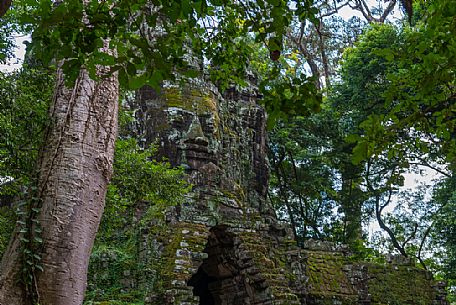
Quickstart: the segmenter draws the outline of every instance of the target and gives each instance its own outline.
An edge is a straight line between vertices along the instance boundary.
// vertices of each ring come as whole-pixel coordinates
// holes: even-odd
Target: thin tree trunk
[[[286,194],[286,186],[285,181],[286,179],[285,172],[282,165],[282,159],[277,165],[277,170],[276,172],[280,187],[279,192],[285,205],[290,218],[290,222],[292,227],[294,238],[297,242],[298,237],[297,230],[297,224],[294,215],[293,210],[288,200],[288,196]]]
[[[42,228],[42,248],[41,259],[44,272],[37,273],[36,290],[41,305],[81,305],[83,301],[86,285],[88,263],[95,236],[102,216],[107,185],[111,176],[115,141],[117,133],[118,83],[117,76],[113,75],[98,82],[91,80],[85,70],[81,70],[80,74],[73,88],[67,88],[64,84],[63,74],[59,71],[54,100],[50,110],[50,119],[51,125],[48,131],[38,167],[39,171],[38,196],[43,204],[39,217],[39,223]],[[16,235],[2,262],[0,281],[8,284],[0,284],[0,305],[26,305],[21,288],[17,286],[17,272],[20,268],[17,252],[18,243]],[[15,298],[9,299],[12,294]]]
[[[321,58],[324,72],[326,89],[329,90],[331,85],[330,74],[329,70],[328,57],[326,53],[326,48],[324,38],[324,36],[322,32],[324,30],[323,26],[324,24],[322,19],[320,19],[320,22],[318,26],[315,26],[316,31],[318,35],[318,46],[320,50]]]
[[[344,214],[345,239],[344,242],[348,244],[352,244],[358,240],[362,240],[362,209],[363,199],[359,197],[362,192],[358,186],[354,186],[353,179],[344,177],[344,173],[342,173],[343,177],[342,187],[341,194],[342,192],[341,204]]]

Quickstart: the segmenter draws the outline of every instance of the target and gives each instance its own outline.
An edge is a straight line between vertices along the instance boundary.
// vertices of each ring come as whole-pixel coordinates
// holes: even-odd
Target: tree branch
[[[371,164],[370,159],[367,163],[366,178],[366,184],[369,191],[374,194],[375,200],[375,210],[376,218],[381,229],[387,233],[390,238],[393,245],[404,257],[408,257],[407,252],[406,254],[405,248],[400,245],[394,233],[386,224],[383,220],[381,214],[384,208],[389,205],[392,195],[393,191],[391,188],[388,190],[389,194],[386,203],[382,205],[380,204],[381,196],[381,192],[374,189],[370,182],[368,178]]]
[[[12,1],[10,0],[0,0],[0,18],[4,16],[8,10],[11,5]]]

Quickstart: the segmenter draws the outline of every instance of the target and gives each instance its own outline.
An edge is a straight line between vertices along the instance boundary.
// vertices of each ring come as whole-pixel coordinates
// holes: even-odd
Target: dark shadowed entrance
[[[254,297],[254,289],[249,285],[245,275],[244,268],[239,267],[238,246],[235,242],[235,235],[227,230],[227,226],[218,226],[211,229],[207,245],[204,252],[208,253],[208,257],[199,268],[196,274],[194,274],[188,282],[188,286],[193,286],[193,295],[200,297],[199,305],[234,305],[253,304]]]
[[[199,305],[216,305],[214,298],[209,289],[209,285],[217,281],[217,279],[208,275],[202,268],[199,268],[197,273],[189,280],[188,285],[193,287],[193,294],[199,297],[200,300]]]

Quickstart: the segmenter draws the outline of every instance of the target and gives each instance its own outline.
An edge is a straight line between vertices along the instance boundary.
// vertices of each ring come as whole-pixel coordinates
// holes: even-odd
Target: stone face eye
[[[195,115],[192,113],[178,108],[172,107],[168,108],[166,112],[169,124],[170,124],[171,128],[181,132],[187,132]]]
[[[215,132],[215,127],[214,120],[213,116],[209,115],[202,115],[198,117],[203,131],[206,136],[212,136]]]

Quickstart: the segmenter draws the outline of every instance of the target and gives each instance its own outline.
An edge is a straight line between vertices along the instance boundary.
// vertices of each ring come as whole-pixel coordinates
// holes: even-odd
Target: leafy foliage
[[[436,1],[428,6],[428,12],[418,25],[416,31],[406,31],[401,44],[396,47],[385,47],[381,52],[391,67],[396,67],[384,74],[384,81],[387,85],[386,90],[380,95],[385,101],[387,111],[381,114],[372,115],[362,126],[366,135],[359,143],[358,147],[369,146],[366,157],[381,153],[382,151],[389,150],[390,154],[398,156],[403,162],[408,162],[406,156],[412,155],[418,158],[426,154],[431,161],[452,163],[454,158],[454,140],[450,131],[454,128],[454,78],[455,55],[452,50],[455,46],[454,35],[454,16],[450,8],[452,1]]]
[[[456,203],[456,188],[454,175],[450,178],[445,179],[436,186],[433,196],[435,203],[439,210],[439,214],[435,212],[433,222],[435,228],[431,231],[432,237],[432,241],[431,245],[436,248],[443,250],[443,253],[437,253],[437,257],[441,258],[442,264],[439,269],[443,274],[445,279],[452,290],[450,296],[454,302],[456,296],[455,292],[456,282]]]
[[[363,36],[355,49],[347,53],[342,71],[342,83],[338,88],[338,99],[345,96],[352,99],[355,116],[364,107],[373,109],[372,113],[358,117],[359,131],[348,138],[354,143],[353,158],[354,162],[360,164],[367,162],[371,173],[376,173],[369,178],[366,174],[366,183],[377,199],[383,193],[395,194],[404,182],[403,174],[411,168],[424,167],[430,168],[451,179],[455,151],[453,134],[454,124],[454,52],[449,51],[454,47],[454,12],[449,9],[451,1],[436,1],[428,4],[426,12],[421,11],[421,20],[417,21],[414,29],[405,28],[397,29],[391,26],[375,28]],[[432,230],[433,219],[442,211],[433,203],[423,204],[423,192],[417,197],[409,198],[415,205],[406,205],[398,200],[395,214],[387,214],[382,221],[395,247],[405,255],[420,256],[429,234]],[[386,195],[384,203],[377,206],[377,219],[389,203]],[[409,243],[409,249],[405,248],[405,243]],[[410,211],[414,216],[407,215]]]
[[[256,60],[254,48],[261,46],[270,54],[274,53],[277,58],[271,61],[271,55],[264,60],[273,63],[265,82],[260,84],[260,89],[265,97],[265,103],[270,110],[272,118],[287,110],[299,114],[300,107],[314,109],[321,99],[310,79],[303,74],[284,77],[282,66],[284,62],[274,64],[274,60],[282,59],[283,37],[288,26],[294,20],[318,22],[313,16],[317,11],[310,1],[293,1],[293,10],[285,0],[251,1],[163,1],[126,0],[120,1],[89,1],[84,7],[80,1],[72,0],[58,2],[29,0],[22,0],[15,6],[15,14],[20,23],[28,26],[28,30],[33,30],[30,51],[44,63],[51,64],[64,60],[62,68],[70,83],[75,80],[81,67],[88,70],[92,78],[100,78],[117,71],[122,87],[135,90],[146,84],[158,89],[162,81],[185,77],[193,77],[205,74],[223,90],[234,85],[246,85],[245,78],[251,62]],[[96,74],[97,65],[106,66],[105,75]],[[108,48],[117,54],[108,52]]]
[[[148,285],[127,292],[122,289],[122,279],[126,270],[137,278],[141,278],[146,282],[150,275],[148,269],[142,265],[139,258],[142,239],[142,231],[147,231],[149,227],[162,221],[168,208],[182,203],[185,195],[189,190],[191,186],[185,183],[183,169],[173,168],[167,163],[158,161],[153,158],[156,152],[154,147],[142,149],[134,138],[117,139],[114,167],[114,174],[108,189],[105,210],[91,257],[91,263],[89,267],[89,290],[86,300],[89,305],[91,301],[123,300],[129,303],[142,300]],[[106,264],[109,268],[100,276],[99,267]]]
[[[2,28],[2,32],[0,34],[0,64],[5,64],[7,59],[13,57],[13,55],[14,43],[12,38],[13,28],[9,22],[9,21],[3,18],[1,19],[0,20],[0,28]]]
[[[32,187],[38,154],[46,126],[47,110],[49,102],[52,96],[52,89],[49,85],[54,81],[51,71],[44,69],[37,64],[28,63],[20,71],[9,73],[0,73],[0,185],[0,199],[1,205],[0,222],[3,228],[0,232],[0,255],[4,251],[15,225],[16,217],[21,215],[16,215],[14,207],[20,199],[25,200],[25,191]],[[17,210],[21,213],[26,213],[23,209]],[[23,221],[21,216],[18,221]]]
[[[22,70],[8,74],[0,73],[0,177],[9,177],[12,182],[2,187],[2,193],[8,192],[16,182],[23,185],[29,181],[30,177],[34,171],[34,166],[37,160],[38,151],[42,142],[46,125],[47,111],[49,103],[52,97],[52,91],[53,75],[52,70],[41,69],[39,66],[27,65]]]
[[[15,218],[14,211],[8,207],[0,207],[0,228],[1,232],[0,237],[0,256],[3,254],[9,242],[10,236],[11,238],[11,233],[15,223]]]
[[[174,206],[182,203],[183,195],[189,191],[189,187],[183,179],[183,169],[171,168],[169,164],[152,159],[156,152],[156,148],[141,149],[134,138],[117,140],[114,167],[114,174],[108,189],[105,211],[101,225],[99,239],[106,240],[123,235],[122,230],[134,219],[141,220],[146,223],[154,219],[158,220],[162,218],[167,207]],[[138,210],[141,204],[145,205],[147,213],[146,219]]]
[[[336,177],[333,168],[333,163],[332,149],[338,129],[327,110],[309,117],[298,117],[286,123],[281,121],[270,133],[269,155],[273,177],[271,181],[271,188],[270,197],[282,217],[289,217],[298,242],[308,238],[339,240],[340,228],[339,217],[333,214],[332,210],[336,207]]]
[[[453,136],[454,122],[454,53],[449,53],[453,43],[454,13],[448,11],[450,1],[436,1],[427,5],[428,11],[421,10],[414,17],[416,28],[372,24],[352,47],[344,51],[338,78],[332,85],[321,114],[310,116],[306,122],[313,122],[325,112],[330,113],[333,126],[323,121],[313,129],[292,120],[273,131],[271,148],[273,175],[272,186],[274,190],[271,197],[278,203],[279,209],[292,224],[299,238],[316,238],[300,227],[313,224],[313,220],[302,221],[298,197],[307,198],[312,192],[298,186],[305,184],[302,174],[295,181],[294,176],[302,170],[318,176],[307,175],[307,181],[330,196],[333,206],[329,213],[316,215],[319,222],[329,221],[329,226],[333,228],[330,234],[321,238],[334,238],[338,241],[349,242],[358,255],[377,258],[363,244],[364,236],[352,233],[375,217],[385,234],[378,239],[377,249],[400,252],[406,256],[416,257],[424,267],[447,272],[452,268],[450,263],[454,241],[441,232],[452,229],[451,214],[443,202],[452,203],[448,198],[438,203],[437,196],[430,200],[429,185],[409,193],[403,190],[405,173],[414,172],[418,177],[425,166],[451,180],[455,148]],[[440,258],[446,263],[439,266],[439,260],[429,260],[430,250],[438,257],[438,249],[446,249]],[[338,206],[343,218],[334,218],[334,207]],[[326,178],[326,187],[318,184],[317,178]],[[321,163],[315,169],[308,167],[318,159]],[[436,222],[445,223],[445,229],[436,227]],[[328,169],[330,175],[321,174],[321,169]],[[342,222],[341,231],[336,230]],[[450,219],[447,224],[442,218]],[[327,135],[330,140],[324,143]],[[301,139],[310,139],[307,143]]]
[[[53,60],[70,59],[66,64],[65,71],[74,73],[82,65],[92,72],[95,64],[111,66],[120,73],[121,79],[130,81],[130,85],[137,87],[141,84],[156,85],[175,68],[182,68],[186,65],[183,60],[184,54],[191,50],[207,50],[205,56],[217,58],[222,50],[235,53],[236,47],[231,51],[231,40],[250,32],[261,32],[258,36],[259,42],[268,39],[268,33],[276,33],[279,38],[289,22],[292,12],[283,1],[232,2],[218,1],[163,1],[157,0],[150,3],[143,1],[89,2],[83,9],[82,2],[69,0],[54,5],[50,2],[25,1],[20,3],[29,9],[29,13],[22,15],[22,22],[34,25],[33,47],[39,57],[48,61]],[[119,55],[115,57],[99,51],[104,39],[110,38],[110,47],[118,50]],[[310,3],[298,2],[298,11],[304,17],[310,10]],[[281,48],[280,39],[272,47]],[[141,75],[137,75],[136,71],[145,71]],[[50,49],[54,52],[42,52]]]

